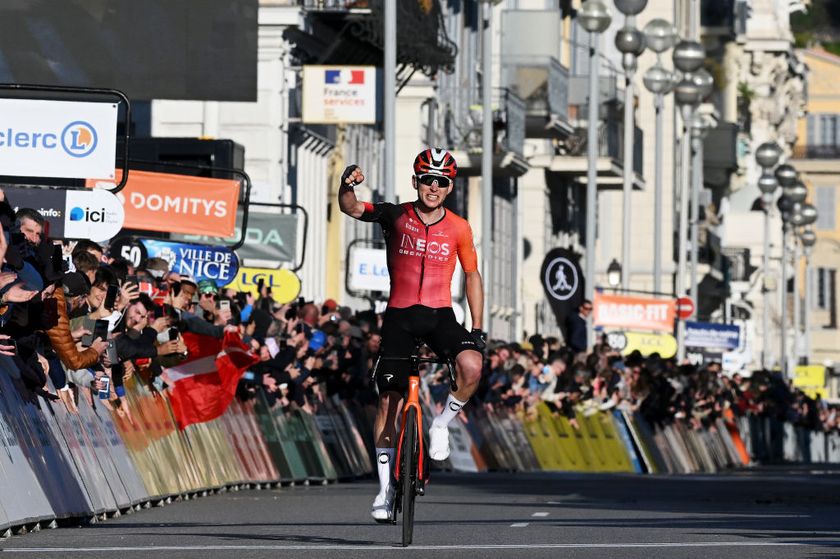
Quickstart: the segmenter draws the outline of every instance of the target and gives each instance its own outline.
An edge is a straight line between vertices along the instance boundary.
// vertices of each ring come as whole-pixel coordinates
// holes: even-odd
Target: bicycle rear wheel
[[[400,473],[402,494],[402,543],[404,547],[410,545],[413,537],[414,507],[418,474],[418,467],[417,444],[418,438],[416,414],[415,408],[411,407],[407,410],[405,423],[403,442],[401,450],[402,468]]]

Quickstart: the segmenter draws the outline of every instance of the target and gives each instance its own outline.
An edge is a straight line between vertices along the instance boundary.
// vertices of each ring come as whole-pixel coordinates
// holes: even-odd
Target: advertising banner
[[[276,270],[241,267],[233,280],[226,287],[256,295],[258,291],[260,280],[269,287],[272,298],[277,302],[281,304],[289,303],[298,297],[301,289],[301,281],[295,273],[287,269]]]
[[[372,124],[376,122],[376,108],[377,92],[376,68],[372,66],[328,66],[306,65],[303,69],[303,97],[302,117],[304,123],[337,124],[351,123]]]
[[[349,285],[352,290],[361,291],[373,291],[390,292],[390,278],[387,266],[387,257],[385,249],[352,247],[350,257],[350,270]]]
[[[639,351],[642,355],[646,357],[655,353],[659,354],[663,359],[668,359],[674,356],[677,351],[677,341],[671,334],[665,333],[637,332],[627,331],[615,331],[607,333],[607,341],[610,346],[624,355],[628,355],[634,351]]]
[[[92,177],[115,178],[117,103],[62,101],[26,99],[0,99],[0,114],[4,115],[0,129],[0,167],[5,175],[86,179]]]
[[[210,178],[132,170],[125,186],[117,195],[125,207],[125,228],[152,231],[226,237],[233,237],[240,189],[240,183],[236,180]],[[112,189],[121,178],[121,172],[117,171],[115,180],[87,180],[87,186]]]
[[[117,197],[107,190],[64,190],[40,188],[6,187],[4,190],[12,207],[16,211],[22,208],[32,208],[39,212],[48,223],[48,234],[52,239],[88,239],[97,242],[107,241],[117,235],[124,223],[124,209]]]
[[[797,365],[794,370],[793,385],[805,392],[808,396],[813,398],[818,395],[823,398],[827,397],[826,382],[826,367],[821,365]]]
[[[287,214],[260,212],[249,209],[248,221],[244,244],[236,251],[242,263],[256,267],[278,268],[284,263],[294,263],[296,259],[298,220],[298,214]],[[241,228],[236,226],[232,237],[215,237],[191,235],[185,235],[183,240],[187,242],[211,243],[216,244],[235,244],[241,237]]]
[[[66,191],[57,189],[5,186],[3,188],[6,197],[13,210],[17,212],[20,208],[33,208],[48,222],[48,234],[52,239],[64,238],[65,213],[66,201]]]
[[[687,321],[685,324],[685,345],[688,347],[710,349],[717,349],[723,351],[733,351],[739,348],[741,331],[740,327],[736,325],[708,323]]]
[[[197,281],[208,279],[214,281],[218,286],[223,286],[235,279],[239,268],[239,263],[236,254],[227,247],[198,245],[150,239],[144,239],[141,241],[146,250],[149,258],[159,257],[167,261],[172,272],[191,276]]]
[[[594,300],[594,322],[596,326],[623,328],[635,330],[672,331],[674,327],[674,321],[676,310],[676,302],[672,299],[660,299],[612,295],[596,292]]]
[[[564,327],[568,315],[576,311],[583,301],[585,286],[584,277],[579,263],[580,255],[563,248],[553,248],[545,257],[541,266],[540,279],[547,298],[555,315],[558,325]]]
[[[125,216],[123,206],[115,195],[106,190],[95,189],[87,191],[73,190],[66,191],[66,199],[64,221],[64,237],[72,239],[87,239],[97,242],[107,241],[117,235],[123,226]]]

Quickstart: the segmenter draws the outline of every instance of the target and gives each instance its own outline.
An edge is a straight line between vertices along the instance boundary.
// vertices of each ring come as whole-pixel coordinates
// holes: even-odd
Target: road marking
[[[536,512],[532,514],[532,517],[546,517],[550,514],[547,512]]]
[[[515,528],[519,528],[526,527],[530,524],[522,522],[521,522],[519,523],[514,523],[510,525],[510,527]]]
[[[380,550],[401,551],[424,550],[433,551],[480,549],[484,550],[527,549],[604,549],[627,548],[682,548],[686,547],[701,548],[742,547],[840,547],[840,540],[821,541],[817,540],[812,542],[759,541],[701,542],[639,542],[617,543],[556,543],[514,544],[472,544],[450,545],[414,545],[405,548],[395,545],[230,545],[208,546],[162,546],[88,547],[20,548],[0,550],[3,553],[61,553],[98,552],[107,553],[135,551],[144,551],[148,552],[163,551],[183,552],[188,551],[281,551],[285,550],[302,551],[322,551]]]

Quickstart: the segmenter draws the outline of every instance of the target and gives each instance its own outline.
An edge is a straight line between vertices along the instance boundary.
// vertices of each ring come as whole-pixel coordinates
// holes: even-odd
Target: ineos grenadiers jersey
[[[387,246],[387,260],[391,283],[390,296],[388,306],[392,308],[405,308],[415,305],[421,305],[432,308],[451,307],[451,281],[458,258],[465,273],[477,271],[477,258],[471,228],[467,221],[445,209],[442,219],[428,225],[424,224],[417,213],[413,201],[398,205],[387,203],[371,204],[365,202],[365,211],[359,220],[370,222],[378,222],[382,227]]]

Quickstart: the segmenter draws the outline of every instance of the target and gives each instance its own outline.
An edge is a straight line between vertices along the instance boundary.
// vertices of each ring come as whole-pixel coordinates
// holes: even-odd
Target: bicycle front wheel
[[[417,450],[418,442],[417,421],[415,408],[411,407],[407,410],[405,423],[403,442],[401,450],[402,464],[401,475],[402,503],[402,543],[404,547],[410,545],[413,537],[414,507],[416,492],[416,486],[418,482],[418,454]]]

